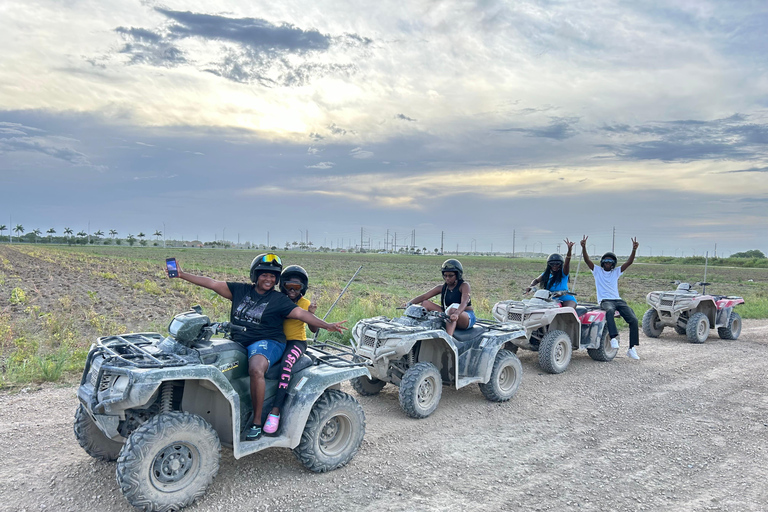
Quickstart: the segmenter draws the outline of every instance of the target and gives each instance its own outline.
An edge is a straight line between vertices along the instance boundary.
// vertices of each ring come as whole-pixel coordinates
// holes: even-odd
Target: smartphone
[[[169,278],[176,278],[179,276],[178,271],[177,263],[175,258],[166,258],[166,264]]]

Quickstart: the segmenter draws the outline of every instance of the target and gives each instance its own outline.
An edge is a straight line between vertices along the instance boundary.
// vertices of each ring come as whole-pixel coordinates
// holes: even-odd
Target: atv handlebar
[[[221,322],[213,325],[215,333],[246,332],[248,328],[233,324],[230,322]]]

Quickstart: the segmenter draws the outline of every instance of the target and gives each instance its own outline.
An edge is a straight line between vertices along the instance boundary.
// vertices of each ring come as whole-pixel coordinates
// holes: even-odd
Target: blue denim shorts
[[[472,328],[475,325],[476,321],[476,317],[474,313],[474,311],[466,311],[465,309],[465,314],[466,312],[469,317],[469,324],[467,328],[468,329]]]
[[[282,343],[272,340],[261,340],[251,344],[247,347],[248,355],[248,359],[249,359],[258,354],[263,355],[268,361],[270,367],[280,361],[284,352],[286,345]]]

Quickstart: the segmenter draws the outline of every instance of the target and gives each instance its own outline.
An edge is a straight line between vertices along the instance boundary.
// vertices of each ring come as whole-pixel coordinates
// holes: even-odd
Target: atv
[[[94,458],[117,462],[116,476],[119,489],[132,505],[151,511],[177,510],[190,504],[204,493],[219,469],[221,445],[232,449],[235,459],[272,447],[290,447],[299,461],[311,471],[324,472],[346,465],[358,451],[365,433],[365,416],[355,398],[339,390],[343,381],[370,374],[362,364],[351,362],[353,354],[333,344],[315,344],[293,365],[293,375],[281,416],[280,430],[272,436],[246,442],[243,433],[253,416],[246,350],[239,344],[224,338],[211,338],[218,333],[229,334],[245,328],[225,322],[213,323],[197,305],[193,310],[175,316],[169,327],[170,336],[164,337],[157,333],[136,333],[102,337],[90,348],[78,392],[79,406],[75,414],[74,433],[81,446]],[[264,416],[270,411],[278,383],[280,365],[274,365],[266,375]]]
[[[482,393],[489,401],[502,402],[509,400],[516,394],[522,379],[522,365],[512,350],[512,340],[524,335],[518,324],[491,324],[480,319],[472,329],[456,330],[452,336],[445,331],[445,313],[428,310],[421,305],[409,305],[401,317],[392,319],[382,316],[360,320],[352,330],[354,351],[358,361],[364,362],[370,370],[370,376],[357,376],[351,380],[352,387],[362,396],[377,395],[388,382],[399,387],[399,402],[405,414],[413,418],[427,418],[439,404],[444,384],[458,389],[477,382]]]
[[[658,338],[665,327],[673,327],[678,334],[686,335],[690,343],[704,343],[708,337],[710,328],[716,328],[721,339],[736,340],[740,335],[742,324],[740,315],[734,310],[734,306],[745,303],[743,297],[733,296],[711,295],[706,294],[706,288],[710,283],[698,282],[693,285],[703,287],[703,294],[693,290],[691,284],[678,281],[672,281],[679,286],[673,291],[655,291],[648,293],[646,301],[651,308],[647,310],[642,319],[643,331],[647,337]]]
[[[502,301],[495,304],[491,313],[498,322],[516,322],[523,325],[525,336],[514,340],[515,349],[521,348],[538,352],[539,366],[547,373],[556,374],[564,372],[569,365],[573,351],[581,348],[586,349],[592,359],[605,362],[613,360],[619,350],[611,347],[605,317],[605,312],[596,304],[581,304],[575,308],[562,306],[560,302],[553,299],[565,294],[575,294],[568,291],[551,292],[545,289],[536,291],[531,299]]]

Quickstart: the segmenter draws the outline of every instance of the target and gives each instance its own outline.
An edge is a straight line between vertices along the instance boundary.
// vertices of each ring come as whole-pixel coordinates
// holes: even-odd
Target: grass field
[[[179,280],[168,280],[164,272],[164,258],[174,256],[185,271],[223,280],[246,281],[254,251],[203,249],[168,249],[144,247],[77,247],[33,245],[0,245],[0,363],[2,370],[1,386],[19,385],[34,380],[58,380],[79,375],[88,348],[97,336],[132,331],[164,331],[173,315],[199,303],[214,320],[228,319],[230,302],[212,292]],[[286,264],[301,264],[310,274],[309,296],[319,303],[318,317],[325,313],[359,266],[364,267],[328,319],[332,321],[347,320],[350,328],[359,319],[378,315],[395,316],[402,303],[441,282],[440,265],[448,256],[417,256],[386,254],[278,252]],[[488,319],[494,302],[521,297],[523,288],[545,268],[544,260],[461,255],[466,280],[471,284],[473,305],[479,317]],[[645,297],[649,291],[672,289],[671,280],[701,281],[705,275],[703,265],[636,262],[620,280],[620,292],[640,317],[646,308]],[[768,268],[708,267],[709,293],[743,296],[747,303],[738,309],[743,318],[768,318]],[[580,302],[595,302],[594,281],[585,264],[574,261],[570,270]]]

